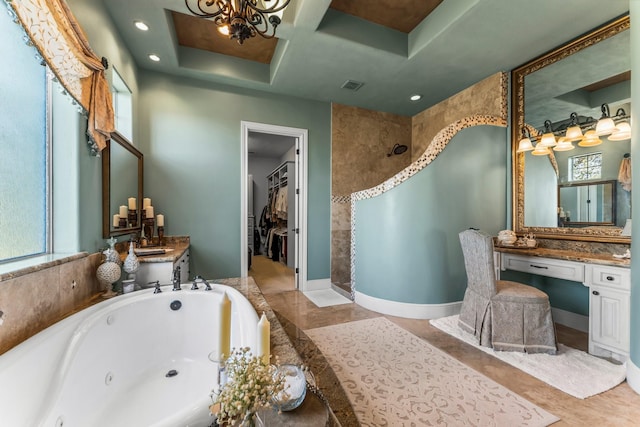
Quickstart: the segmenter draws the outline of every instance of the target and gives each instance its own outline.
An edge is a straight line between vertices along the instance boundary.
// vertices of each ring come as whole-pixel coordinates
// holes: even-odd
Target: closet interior
[[[248,180],[250,188],[247,194],[250,198],[249,204],[248,233],[248,247],[252,256],[263,256],[274,262],[295,270],[295,252],[296,248],[295,221],[296,166],[295,159],[295,138],[255,133],[249,137]],[[248,267],[251,268],[251,260]]]
[[[260,219],[260,228],[264,230],[266,256],[275,261],[279,261],[291,268],[294,268],[295,241],[293,233],[295,204],[294,196],[295,192],[295,162],[286,160],[267,176],[267,185],[268,189],[267,202]]]

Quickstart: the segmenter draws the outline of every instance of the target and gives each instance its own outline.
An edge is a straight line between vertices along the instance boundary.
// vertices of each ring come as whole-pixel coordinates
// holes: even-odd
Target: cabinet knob
[[[607,275],[606,280],[611,281],[615,280],[614,279],[614,277],[612,276],[608,276]]]
[[[598,291],[594,290],[593,292],[592,290],[592,294],[596,296],[598,296],[600,293]]]

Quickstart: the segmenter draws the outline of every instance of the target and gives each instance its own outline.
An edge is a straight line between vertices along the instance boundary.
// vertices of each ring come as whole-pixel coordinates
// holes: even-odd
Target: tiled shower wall
[[[407,117],[337,104],[332,104],[332,198],[331,251],[331,282],[337,284],[350,283],[350,255],[351,218],[349,198],[351,193],[372,187],[391,177],[410,164],[411,150],[411,118]],[[395,144],[407,145],[408,149],[404,154],[388,156]]]
[[[67,316],[89,305],[102,290],[95,276],[102,256],[99,252],[94,254],[72,257],[70,261],[29,273],[0,281],[0,310],[2,314],[0,321],[0,355],[23,341]]]
[[[351,235],[351,193],[375,187],[398,173],[420,158],[440,131],[453,123],[474,115],[494,116],[507,120],[507,76],[503,73],[497,73],[430,108],[412,117],[406,117],[336,104],[332,104],[332,199],[331,248],[331,281],[335,284],[349,284],[351,274],[350,251]],[[403,155],[386,157],[395,143],[407,145],[409,149]]]

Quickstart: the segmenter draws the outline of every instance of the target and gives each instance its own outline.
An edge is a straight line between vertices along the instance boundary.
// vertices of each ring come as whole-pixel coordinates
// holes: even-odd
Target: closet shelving
[[[280,236],[286,240],[286,252],[279,257],[279,261],[285,264],[290,268],[294,268],[295,235],[293,229],[295,222],[295,162],[291,161],[285,161],[276,168],[267,176],[268,200],[271,201],[278,193],[282,188],[287,187],[287,213],[285,218],[279,217],[276,221],[276,227],[280,229]]]
[[[268,184],[268,188],[269,196],[275,191],[280,188],[288,185],[288,181],[289,175],[294,173],[294,162],[290,161],[286,161],[280,165],[273,171],[267,176]]]

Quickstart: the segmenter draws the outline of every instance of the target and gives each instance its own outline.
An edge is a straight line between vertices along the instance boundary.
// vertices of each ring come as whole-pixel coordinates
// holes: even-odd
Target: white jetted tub
[[[59,322],[0,356],[0,426],[23,427],[39,426],[54,427],[78,427],[209,426],[213,421],[208,409],[211,402],[210,393],[217,384],[217,365],[208,358],[214,350],[218,328],[217,306],[225,290],[232,303],[231,347],[255,347],[258,317],[251,303],[238,291],[225,285],[213,284],[213,290],[186,290],[191,286],[185,284],[182,291],[172,291],[170,286],[162,287],[163,293],[156,294],[150,289],[119,296],[92,306]]]

